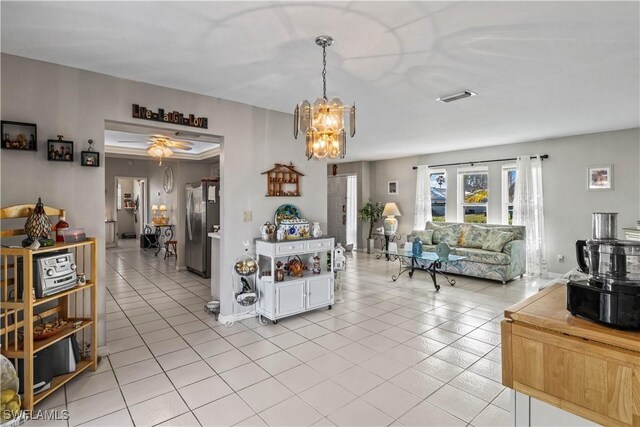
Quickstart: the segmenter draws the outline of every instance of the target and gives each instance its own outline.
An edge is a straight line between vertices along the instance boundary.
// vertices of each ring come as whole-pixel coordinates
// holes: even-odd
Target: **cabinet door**
[[[333,281],[330,274],[325,274],[319,277],[311,278],[307,279],[307,309],[312,309],[330,305],[332,304],[333,288]]]
[[[305,307],[305,281],[303,280],[289,282],[279,283],[276,288],[276,315],[279,317],[297,313],[304,311]]]

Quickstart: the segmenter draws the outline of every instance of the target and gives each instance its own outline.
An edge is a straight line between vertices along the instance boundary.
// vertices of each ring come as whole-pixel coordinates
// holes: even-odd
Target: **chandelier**
[[[346,133],[344,124],[348,118],[350,138],[355,135],[355,116],[356,110],[355,103],[351,106],[345,106],[337,96],[328,101],[326,90],[326,47],[331,46],[334,40],[331,36],[323,35],[315,39],[316,44],[322,48],[323,54],[323,68],[322,72],[323,88],[323,96],[317,99],[311,104],[306,100],[296,106],[294,112],[294,138],[297,139],[299,131],[304,133],[306,137],[306,148],[305,153],[308,159],[338,158],[344,158],[346,154]]]

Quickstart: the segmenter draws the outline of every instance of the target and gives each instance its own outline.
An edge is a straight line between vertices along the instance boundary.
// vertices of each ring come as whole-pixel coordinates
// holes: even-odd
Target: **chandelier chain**
[[[325,101],[327,100],[326,89],[326,47],[322,45],[323,53],[323,68],[322,72],[323,86],[323,97]]]

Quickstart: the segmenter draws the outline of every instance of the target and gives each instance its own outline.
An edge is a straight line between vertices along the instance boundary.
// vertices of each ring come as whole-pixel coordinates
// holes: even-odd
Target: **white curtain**
[[[542,180],[542,161],[539,156],[533,159],[528,156],[518,156],[516,164],[516,178],[514,200],[513,225],[526,225],[526,269],[528,274],[543,277],[548,277],[548,269],[546,257],[544,222],[544,210]]]
[[[416,196],[414,222],[414,229],[419,230],[424,230],[427,221],[432,221],[430,184],[430,174],[428,166],[422,165],[417,168]]]

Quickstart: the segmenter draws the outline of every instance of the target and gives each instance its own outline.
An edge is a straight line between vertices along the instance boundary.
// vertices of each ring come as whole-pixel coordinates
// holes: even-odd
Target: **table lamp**
[[[162,204],[159,206],[159,210],[161,213],[161,224],[163,225],[167,224],[168,220],[167,216],[166,215],[167,209],[166,205]]]
[[[395,216],[402,216],[395,202],[389,202],[391,203],[386,203],[383,211],[382,215],[386,217],[383,222],[384,230],[385,234],[390,235],[394,234],[397,230],[398,226],[398,222]]]

